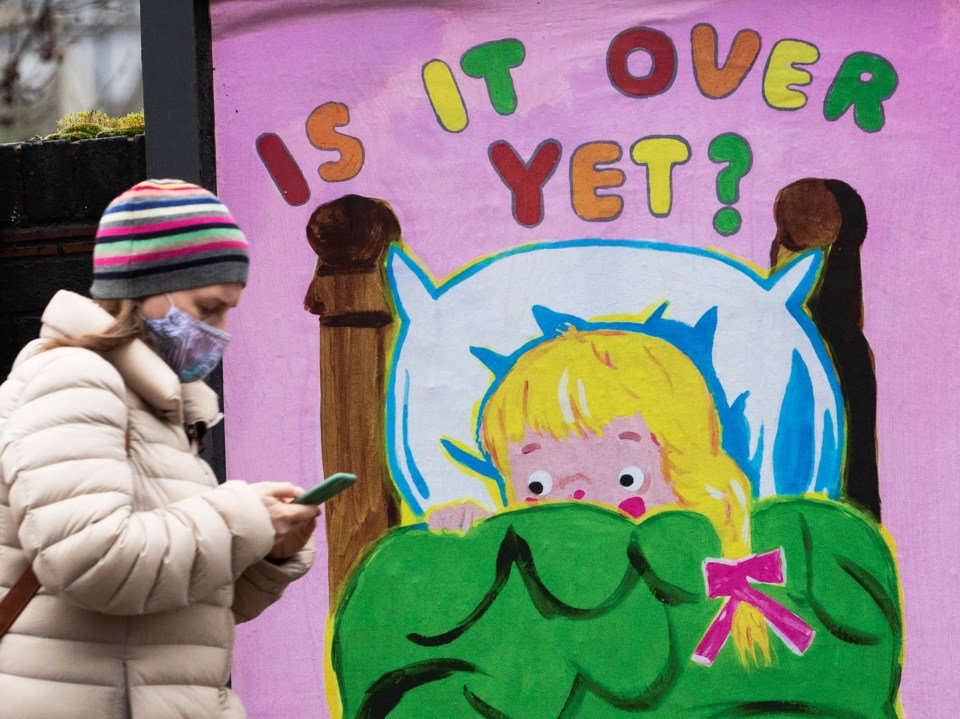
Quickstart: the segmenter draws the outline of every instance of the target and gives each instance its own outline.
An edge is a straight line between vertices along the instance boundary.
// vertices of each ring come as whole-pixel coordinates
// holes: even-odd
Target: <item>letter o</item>
[[[607,68],[611,82],[621,93],[633,97],[647,97],[657,95],[669,89],[675,79],[677,64],[677,56],[675,47],[671,39],[663,32],[650,28],[639,27],[626,30],[617,35],[611,43],[607,55]],[[652,60],[652,69],[645,77],[636,77],[627,69],[627,61],[630,54],[641,49],[648,53]]]

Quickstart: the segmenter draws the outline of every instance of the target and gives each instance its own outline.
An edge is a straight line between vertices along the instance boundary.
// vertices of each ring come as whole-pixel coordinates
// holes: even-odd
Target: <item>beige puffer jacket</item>
[[[236,696],[225,685],[229,676],[235,621],[249,620],[278,598],[287,584],[305,573],[313,556],[312,545],[280,566],[262,560],[274,543],[271,522],[258,494],[241,480],[218,486],[210,469],[198,456],[183,430],[184,422],[219,420],[216,395],[202,383],[180,384],[172,370],[140,340],[105,357],[84,349],[61,348],[40,352],[40,339],[25,348],[0,391],[0,598],[31,562],[42,588],[0,642],[0,715],[1,719],[225,717],[246,716]],[[112,320],[100,307],[80,296],[61,291],[44,312],[42,337],[79,336],[102,328]]]

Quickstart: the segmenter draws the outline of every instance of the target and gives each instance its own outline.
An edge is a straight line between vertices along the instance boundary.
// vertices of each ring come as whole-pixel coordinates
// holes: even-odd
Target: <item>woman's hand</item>
[[[261,499],[270,517],[275,533],[275,544],[268,556],[273,559],[285,559],[294,555],[306,544],[315,528],[319,509],[317,505],[292,504],[291,500],[303,493],[302,489],[290,483],[263,482],[250,485],[260,493]]]
[[[312,535],[316,527],[316,519],[314,518],[295,527],[282,539],[275,544],[268,555],[269,558],[275,560],[284,560],[293,556],[303,548]]]

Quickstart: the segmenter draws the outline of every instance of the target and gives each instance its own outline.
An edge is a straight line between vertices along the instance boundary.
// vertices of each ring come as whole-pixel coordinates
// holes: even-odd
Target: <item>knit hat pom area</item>
[[[121,194],[108,205],[101,218],[95,240],[91,297],[98,299],[131,299],[214,284],[236,282],[247,284],[250,245],[227,208],[215,195],[200,186],[174,179],[144,180]]]

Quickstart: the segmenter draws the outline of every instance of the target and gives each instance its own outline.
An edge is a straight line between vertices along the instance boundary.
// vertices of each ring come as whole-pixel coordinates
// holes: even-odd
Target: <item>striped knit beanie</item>
[[[98,299],[132,299],[167,292],[227,282],[246,283],[248,272],[248,242],[227,208],[217,197],[202,187],[178,180],[164,179],[141,182],[117,197],[107,206],[101,218],[95,240],[91,296]]]

